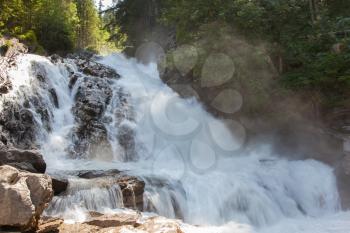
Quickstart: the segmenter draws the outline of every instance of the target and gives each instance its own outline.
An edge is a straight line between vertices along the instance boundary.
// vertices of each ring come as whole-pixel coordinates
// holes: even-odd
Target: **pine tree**
[[[77,48],[81,49],[90,48],[95,48],[99,38],[100,23],[100,19],[96,8],[93,0],[75,0],[77,6],[77,10],[79,21],[77,32]]]

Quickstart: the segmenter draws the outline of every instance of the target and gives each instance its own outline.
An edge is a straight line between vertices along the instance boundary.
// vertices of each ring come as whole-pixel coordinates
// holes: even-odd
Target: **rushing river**
[[[183,99],[160,80],[156,65],[141,65],[134,59],[128,59],[118,53],[99,59],[98,62],[113,68],[122,77],[108,82],[113,91],[112,98],[103,114],[106,120],[101,122],[107,130],[109,141],[112,147],[112,157],[108,157],[104,152],[96,153],[93,157],[73,159],[68,152],[75,140],[72,134],[76,121],[72,111],[79,86],[82,82],[78,81],[69,89],[70,72],[80,73],[75,63],[68,59],[55,65],[42,56],[26,55],[20,58],[17,69],[13,69],[10,74],[14,89],[7,97],[19,102],[23,101],[30,93],[39,95],[50,114],[50,130],[45,129],[44,123],[34,107],[29,106],[35,117],[35,121],[40,129],[37,136],[39,145],[47,163],[49,174],[58,174],[76,170],[99,170],[118,169],[141,178],[146,184],[144,198],[144,209],[169,218],[180,218],[187,224],[185,228],[187,232],[250,233],[256,232],[265,233],[350,233],[350,213],[340,211],[340,202],[335,178],[332,168],[314,160],[296,161],[287,160],[278,155],[271,154],[267,145],[245,148],[243,130],[237,126],[237,132],[228,129],[225,122],[216,119],[204,110],[201,104],[194,99]],[[72,220],[82,220],[88,210],[108,211],[122,207],[121,195],[119,187],[101,184],[71,178],[69,194],[55,199],[58,204],[49,210],[47,214],[56,215]],[[124,124],[134,132],[135,151],[131,157],[118,143],[118,132]],[[32,70],[32,61],[40,64],[46,75],[45,85],[38,84]],[[55,89],[58,101],[57,107],[49,99],[48,90]],[[120,92],[128,96],[124,108],[131,112],[121,112]],[[123,115],[121,123],[116,113]],[[132,112],[133,118],[126,117]],[[201,227],[193,227],[189,225],[197,225]]]

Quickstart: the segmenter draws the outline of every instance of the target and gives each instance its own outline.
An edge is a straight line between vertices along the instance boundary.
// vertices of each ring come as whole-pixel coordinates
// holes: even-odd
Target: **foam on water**
[[[47,87],[36,86],[31,70],[32,61],[42,64],[48,74],[47,85],[55,89],[57,93],[59,104],[58,109],[48,100],[46,105],[52,113],[52,131],[42,129],[40,142],[42,150],[48,165],[48,172],[59,174],[61,170],[102,170],[113,169],[128,170],[130,174],[138,176],[146,182],[144,200],[146,210],[171,218],[182,218],[186,223],[202,225],[200,228],[184,225],[186,232],[282,233],[326,233],[333,232],[346,233],[350,232],[349,213],[339,213],[339,198],[336,186],[336,180],[331,168],[315,160],[297,161],[288,161],[270,153],[267,146],[241,149],[244,141],[241,133],[230,132],[226,123],[209,115],[195,99],[183,99],[161,81],[155,64],[145,65],[140,64],[119,54],[104,57],[100,62],[114,68],[121,75],[121,79],[112,82],[114,96],[105,114],[113,118],[114,112],[118,105],[116,101],[117,89],[121,87],[131,94],[130,102],[135,112],[135,121],[123,122],[136,130],[137,161],[126,163],[116,143],[118,129],[115,125],[115,119],[106,125],[113,148],[114,161],[99,160],[99,156],[94,160],[74,160],[69,158],[66,151],[72,143],[70,133],[75,124],[71,109],[73,105],[75,91],[68,88],[69,78],[69,71],[79,72],[70,60],[54,65],[45,58],[28,54],[21,58],[18,68],[11,71],[10,75],[15,89],[5,98],[12,98],[16,101],[23,101],[23,92],[39,89],[43,99],[47,99]],[[88,210],[106,211],[122,207],[119,187],[107,188],[73,179],[66,198],[54,200],[65,204],[51,206],[51,214],[63,216],[71,220],[83,221]]]

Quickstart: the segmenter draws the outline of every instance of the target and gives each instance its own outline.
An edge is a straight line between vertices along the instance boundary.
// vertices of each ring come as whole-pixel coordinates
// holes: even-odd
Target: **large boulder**
[[[41,174],[35,174],[26,172],[22,172],[11,166],[4,165],[0,167],[0,226],[11,227],[24,231],[35,229],[38,223],[40,216],[51,200],[53,195],[51,179],[49,176]]]
[[[17,168],[23,170],[35,173],[45,173],[46,169],[46,164],[44,160],[42,155],[37,151],[31,150],[9,149],[2,149],[4,150],[0,150],[0,165],[9,165]]]

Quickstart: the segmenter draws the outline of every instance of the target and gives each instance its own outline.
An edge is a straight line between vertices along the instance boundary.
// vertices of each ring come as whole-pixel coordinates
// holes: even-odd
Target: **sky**
[[[104,7],[108,7],[112,5],[113,0],[102,0],[104,5]],[[95,0],[96,5],[98,5],[99,1],[100,0]]]

